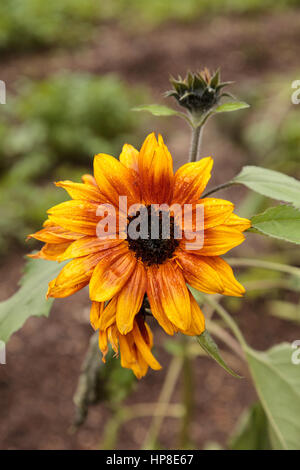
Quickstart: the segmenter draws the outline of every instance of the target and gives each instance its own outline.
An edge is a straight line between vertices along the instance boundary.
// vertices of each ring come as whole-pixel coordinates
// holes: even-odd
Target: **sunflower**
[[[250,221],[233,214],[234,205],[229,201],[213,198],[200,198],[210,178],[213,161],[211,157],[203,158],[199,161],[183,165],[174,174],[172,158],[160,135],[157,140],[153,132],[145,140],[140,151],[128,144],[124,145],[119,160],[106,154],[97,154],[94,159],[94,176],[84,174],[82,183],[63,181],[55,184],[66,190],[72,199],[51,208],[43,229],[29,236],[46,243],[33,257],[59,261],[71,260],[62,269],[59,275],[49,283],[48,297],[60,298],[69,296],[88,285],[92,304],[90,317],[93,328],[99,331],[99,346],[105,360],[109,342],[117,355],[120,351],[122,366],[132,369],[138,378],[145,375],[149,366],[156,370],[161,367],[151,352],[153,343],[152,334],[146,319],[151,314],[168,335],[178,332],[188,335],[200,335],[205,329],[204,316],[186,284],[204,293],[242,296],[245,288],[235,279],[232,269],[220,256],[244,241],[243,231],[250,227]],[[128,226],[137,222],[142,210],[131,213],[121,206],[119,196],[126,196],[129,207],[144,207],[143,217],[158,224],[160,236],[152,240],[149,227],[148,237],[131,237]],[[112,207],[116,211],[118,222],[114,233],[107,232],[107,236],[98,236],[97,227],[104,216],[99,214],[99,207]],[[204,212],[202,243],[191,248],[190,237],[194,227],[194,217],[196,209],[200,204]],[[162,211],[151,211],[154,205],[170,208],[168,212],[171,230],[167,238],[161,237]],[[192,222],[183,223],[178,217],[178,209],[188,204]],[[182,238],[176,236],[177,228],[181,228]]]

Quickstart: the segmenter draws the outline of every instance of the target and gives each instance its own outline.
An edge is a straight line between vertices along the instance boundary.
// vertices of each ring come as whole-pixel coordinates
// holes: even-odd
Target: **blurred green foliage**
[[[64,74],[40,81],[27,81],[20,84],[16,96],[10,98],[7,105],[1,107],[0,124],[0,252],[9,246],[9,239],[24,241],[26,235],[39,226],[45,217],[48,208],[66,198],[66,194],[49,182],[60,179],[75,179],[79,181],[83,173],[92,171],[92,157],[97,153],[108,153],[117,156],[126,140],[136,146],[139,139],[137,128],[141,117],[130,111],[132,107],[144,99],[145,93],[142,89],[131,90],[116,77],[108,76],[101,78],[85,74]]]
[[[53,0],[49,2],[43,2],[39,0],[1,0],[0,7],[0,50],[15,50],[22,51],[39,47],[51,47],[56,45],[71,46],[91,38],[95,29],[93,27],[108,19],[112,19],[133,29],[153,26],[169,20],[184,21],[192,21],[203,15],[234,13],[245,13],[287,8],[299,5],[299,0],[249,0],[184,0],[152,0],[148,2],[137,0],[112,0],[105,2],[94,0]]]
[[[33,0],[2,0],[0,4],[0,50],[16,49],[21,50],[31,49],[40,46],[49,47],[55,44],[70,45],[74,43],[90,37],[91,33],[91,25],[97,20],[100,10],[100,2],[93,0],[53,0],[49,1]]]

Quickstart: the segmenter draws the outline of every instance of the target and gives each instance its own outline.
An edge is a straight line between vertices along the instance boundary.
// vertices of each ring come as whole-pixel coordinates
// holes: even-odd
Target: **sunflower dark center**
[[[161,264],[168,259],[172,257],[175,250],[179,243],[178,237],[176,237],[178,227],[175,225],[174,218],[168,211],[157,211],[150,206],[143,206],[143,210],[138,211],[135,216],[128,216],[127,235],[127,239],[130,249],[134,252],[136,257],[149,266],[155,264]]]

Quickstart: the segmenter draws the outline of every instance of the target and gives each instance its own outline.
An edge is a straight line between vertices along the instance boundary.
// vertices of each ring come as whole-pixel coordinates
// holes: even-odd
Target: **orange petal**
[[[102,197],[100,192],[98,188],[93,185],[80,183],[75,183],[69,180],[65,181],[55,182],[56,186],[61,187],[66,190],[73,200],[84,200],[99,203],[104,202],[104,198]]]
[[[120,244],[124,241],[120,239],[113,240],[105,239],[100,239],[93,237],[89,237],[87,236],[75,241],[69,245],[60,258],[60,261],[78,257],[85,256],[95,253],[110,249]]]
[[[94,174],[101,193],[106,198],[108,202],[111,202],[114,206],[119,207],[119,196],[126,196],[128,205],[129,206],[140,201],[140,191],[133,171],[129,169],[119,161],[113,157],[105,154],[97,154],[94,159]]]
[[[137,263],[134,271],[129,279],[118,295],[116,319],[117,326],[121,334],[126,334],[133,329],[134,316],[138,313],[141,307],[146,289],[147,279],[145,269],[142,263]]]
[[[136,265],[137,261],[135,257],[128,249],[129,248],[125,245],[121,244],[115,248],[117,250],[113,253],[109,250],[108,254],[104,256],[98,264],[93,273],[90,283],[90,295],[91,299],[99,302],[108,300],[118,293],[128,280]]]
[[[96,235],[96,225],[99,219],[96,215],[98,205],[97,204],[85,201],[71,200],[57,205],[48,210],[49,216],[49,220],[55,224],[67,230],[88,235]]]
[[[99,329],[99,326],[100,318],[103,312],[104,308],[104,302],[92,302],[92,304],[90,312],[90,322],[92,326],[94,329],[95,330]]]
[[[224,287],[219,275],[205,260],[207,259],[194,254],[190,254],[182,250],[177,250],[178,257],[176,260],[178,264],[182,267],[184,276],[188,284],[197,289],[203,292],[212,294],[217,293],[223,293]]]
[[[126,144],[122,147],[122,151],[119,157],[119,161],[128,168],[138,172],[138,158],[139,152],[132,145]]]
[[[152,293],[149,297],[150,304],[152,310],[153,294],[157,297],[154,303],[153,315],[156,316],[157,304],[160,306],[171,323],[175,325],[175,327],[183,329],[188,329],[191,322],[191,315],[189,293],[181,270],[177,264],[173,262],[164,262],[166,263],[156,266],[152,266],[149,268],[151,284],[152,284]]]
[[[151,133],[145,140],[140,151],[139,156],[138,163],[140,179],[140,183],[143,199],[146,204],[160,204],[164,203],[169,204],[172,198],[173,186],[173,165],[172,158],[167,148],[164,144],[161,136],[159,136],[158,143],[154,133]]]
[[[251,227],[251,221],[245,218],[242,218],[237,215],[233,213],[226,221],[226,222],[223,224],[227,226],[243,232],[244,231]]]
[[[215,270],[222,281],[224,288],[222,294],[225,295],[241,297],[245,292],[244,287],[235,279],[234,274],[232,269],[226,261],[219,257],[204,257],[203,260]]]
[[[205,329],[205,319],[203,314],[198,304],[195,299],[191,293],[189,293],[190,295],[191,309],[191,324],[188,330],[180,330],[182,333],[190,336],[194,336],[202,334]]]
[[[213,161],[211,157],[206,157],[197,162],[188,163],[180,167],[176,172],[174,178],[174,194],[172,203],[177,203],[182,204],[195,202],[199,199],[209,180],[211,175],[211,170],[213,165]]]

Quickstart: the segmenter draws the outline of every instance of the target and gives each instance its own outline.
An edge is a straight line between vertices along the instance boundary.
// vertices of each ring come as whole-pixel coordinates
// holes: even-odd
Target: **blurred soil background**
[[[187,160],[190,131],[178,118],[157,118],[130,111],[133,106],[157,102],[173,105],[162,97],[169,87],[168,77],[207,67],[213,70],[221,66],[222,79],[236,81],[229,91],[251,105],[250,109],[215,118],[207,124],[202,149],[203,156],[212,155],[215,162],[210,187],[228,180],[246,164],[266,166],[300,178],[300,107],[291,104],[291,83],[300,78],[300,10],[298,1],[265,2],[236,0],[227,2],[198,0],[139,2],[112,1],[110,7],[99,7],[98,2],[58,1],[47,7],[33,1],[4,1],[0,8],[0,77],[7,85],[7,105],[0,105],[0,300],[4,300],[16,291],[26,253],[38,247],[33,241],[24,244],[25,236],[40,227],[48,207],[68,198],[51,183],[61,179],[80,180],[81,173],[92,172],[92,155],[101,152],[119,155],[123,141],[139,146],[151,130],[162,133],[178,167]],[[0,366],[0,449],[96,449],[102,446],[111,412],[108,400],[90,408],[87,419],[75,434],[70,431],[75,412],[73,400],[80,370],[92,332],[89,322],[89,299],[86,290],[67,299],[55,301],[49,318],[30,318],[20,331],[14,334],[7,346],[7,364]],[[224,345],[224,353],[233,368],[245,375],[243,380],[234,379],[205,356],[195,359],[195,406],[191,437],[194,446],[200,449],[218,445],[225,448],[242,411],[256,399],[247,371],[238,360],[229,354]],[[237,319],[250,345],[262,350],[276,343],[300,339],[300,327],[278,318],[278,306],[298,302],[295,292],[258,289],[247,293],[245,301],[226,298],[225,302]],[[166,337],[154,324],[155,354],[165,368],[160,372],[150,371],[132,390],[125,400],[126,405],[154,402],[159,394],[170,358],[165,346]],[[300,256],[294,248],[249,234],[245,244],[232,252],[230,256],[262,257],[276,261],[300,264]],[[116,445],[118,449],[136,449],[143,445],[151,416],[127,421],[120,429]],[[239,215],[248,216],[266,207],[262,199],[235,187],[217,195],[235,201]],[[165,418],[158,443],[161,448],[177,448],[179,427],[175,418]],[[258,270],[236,271],[240,280],[259,284],[262,278],[273,279],[275,275]],[[180,387],[176,387],[172,402],[180,399]]]

